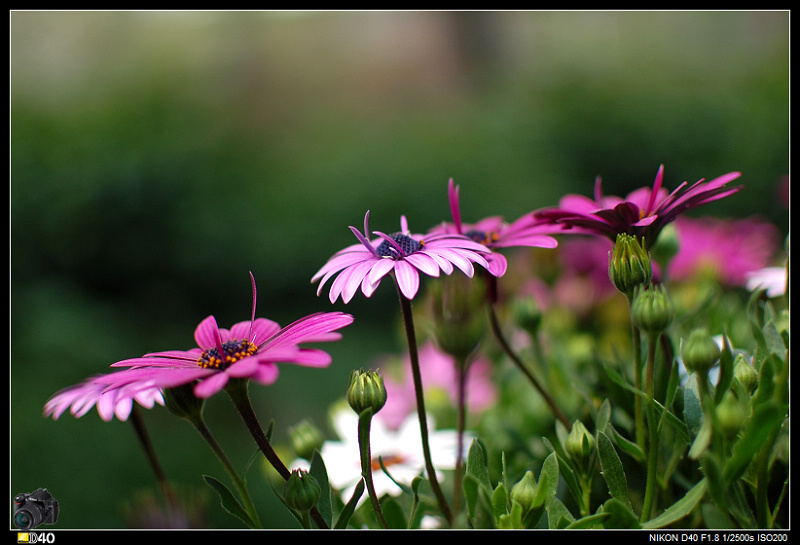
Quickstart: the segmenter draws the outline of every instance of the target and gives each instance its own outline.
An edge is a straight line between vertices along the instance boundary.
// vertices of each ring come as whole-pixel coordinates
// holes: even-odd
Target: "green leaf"
[[[605,528],[612,529],[640,529],[641,527],[639,520],[633,512],[628,502],[627,506],[624,502],[621,502],[614,498],[612,498],[605,503],[602,508],[604,513],[606,513],[610,516],[603,522]]]
[[[486,488],[474,475],[468,474],[464,477],[463,487],[468,506],[468,517],[473,527],[481,529],[490,529],[494,528],[494,517],[490,507],[492,498],[488,497],[492,490]]]
[[[575,519],[563,503],[556,497],[551,502],[547,509],[548,517],[548,527],[551,529],[564,529],[568,526],[573,523]]]
[[[551,452],[556,453],[560,471],[560,475],[563,477],[568,489],[576,501],[580,502],[582,498],[582,490],[577,478],[575,469],[569,461],[563,451],[557,451],[551,442],[544,436],[542,439],[545,445]]]
[[[495,519],[507,513],[508,509],[508,493],[503,483],[500,483],[495,489],[492,495],[492,508]]]
[[[358,502],[365,489],[365,484],[363,478],[359,480],[359,481],[351,497],[342,510],[334,526],[334,529],[345,529],[347,526],[354,512]]]
[[[598,408],[597,414],[595,420],[595,427],[596,431],[606,431],[606,426],[610,423],[611,417],[611,405],[607,398],[601,403],[599,410]]]
[[[703,412],[697,384],[697,376],[693,372],[689,377],[684,387],[684,418],[688,432],[691,436],[695,436],[699,431],[702,425],[703,419]]]
[[[614,440],[622,451],[638,462],[643,462],[645,459],[645,454],[639,446],[638,444],[626,438],[619,433],[613,425],[610,425],[609,428],[613,436]]]
[[[315,450],[310,463],[309,474],[317,480],[321,490],[321,494],[316,506],[319,512],[329,527],[332,521],[332,504],[331,489],[325,464],[319,451]]]
[[[699,482],[691,489],[683,497],[668,508],[660,515],[642,524],[642,527],[646,529],[655,529],[665,527],[685,517],[691,513],[702,499],[706,491],[707,483],[704,479]]]
[[[207,475],[202,475],[205,482],[215,490],[220,498],[221,505],[228,512],[242,520],[248,528],[254,528],[256,525],[249,515],[226,486],[215,478]]]
[[[472,476],[479,483],[491,493],[492,487],[488,469],[488,463],[484,448],[477,439],[473,439],[467,457],[466,470],[466,474]]]
[[[389,496],[385,501],[382,502],[381,507],[388,529],[406,529],[408,526],[408,522],[400,505],[397,500]]]
[[[533,500],[532,505],[546,507],[550,502],[557,492],[559,477],[559,469],[557,455],[552,452],[545,460],[539,476],[536,492]]]
[[[602,512],[598,513],[584,517],[575,521],[566,528],[568,529],[584,529],[593,528],[596,524],[601,524],[610,517],[609,513]]]
[[[741,438],[734,446],[731,458],[727,462],[723,471],[726,482],[731,483],[739,478],[746,470],[751,461],[762,448],[766,446],[771,449],[772,445],[766,445],[771,434],[779,429],[783,424],[788,408],[769,403],[756,407],[749,423]]]
[[[622,503],[627,509],[632,510],[631,504],[628,496],[627,481],[621,461],[611,441],[605,433],[599,431],[597,445],[598,453],[602,471],[601,473],[608,487],[611,497]]]

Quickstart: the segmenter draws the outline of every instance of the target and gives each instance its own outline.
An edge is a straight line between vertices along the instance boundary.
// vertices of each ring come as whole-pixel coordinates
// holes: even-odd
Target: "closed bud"
[[[533,297],[523,297],[514,301],[513,308],[514,317],[517,325],[533,336],[536,334],[541,324],[543,315],[541,309]]]
[[[310,510],[316,503],[320,497],[321,493],[321,487],[315,478],[302,469],[294,469],[285,483],[283,489],[284,498],[288,506],[298,511],[304,512]]]
[[[609,277],[617,290],[629,297],[632,297],[634,288],[641,285],[648,284],[652,278],[652,266],[650,256],[636,237],[621,232],[617,237],[616,242],[609,254]]]
[[[362,370],[355,370],[351,372],[350,381],[346,394],[346,399],[353,410],[359,415],[367,409],[371,409],[374,415],[385,405],[387,398],[387,393],[382,376],[376,372]]]
[[[730,440],[736,437],[744,425],[746,418],[746,412],[741,403],[732,392],[728,391],[725,395],[720,403],[716,408],[716,417],[722,434],[725,438]]]
[[[321,432],[313,423],[308,420],[304,420],[295,426],[289,429],[289,433],[292,445],[297,455],[302,458],[310,460],[316,450],[321,448],[324,443],[324,439]]]
[[[758,382],[758,372],[747,361],[743,354],[739,353],[736,357],[734,363],[734,375],[739,382],[743,385],[748,392],[752,394],[756,389]]]
[[[437,344],[442,351],[454,357],[457,361],[462,362],[475,351],[485,334],[485,315],[482,307],[486,300],[486,289],[481,277],[470,278],[463,275],[446,276],[430,286],[432,295],[431,312],[433,331]]]
[[[659,335],[670,325],[674,315],[674,308],[663,286],[659,284],[646,289],[642,286],[637,286],[634,290],[634,295],[631,310],[632,321],[635,326],[645,333],[652,335]]]
[[[705,375],[710,370],[720,357],[721,352],[719,346],[706,329],[695,329],[690,334],[688,340],[681,342],[681,356],[685,367],[690,373],[695,372]]]
[[[527,471],[521,480],[513,486],[510,492],[510,498],[520,504],[523,511],[523,517],[531,508],[536,507],[533,504],[538,487],[533,471]]]
[[[595,445],[594,437],[580,421],[576,420],[565,441],[564,448],[566,452],[581,470],[585,472],[589,470],[591,466],[593,453]]]
[[[195,396],[193,391],[195,383],[191,383],[171,388],[164,389],[164,395],[165,407],[174,415],[190,420],[190,421],[200,417],[204,404],[204,400]]]

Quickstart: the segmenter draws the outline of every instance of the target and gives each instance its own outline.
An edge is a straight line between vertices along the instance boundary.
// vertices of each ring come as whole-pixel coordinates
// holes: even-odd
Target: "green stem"
[[[463,468],[464,433],[466,424],[466,380],[468,369],[466,358],[461,362],[457,362],[458,380],[458,406],[457,429],[457,455],[454,482],[454,504],[453,508],[454,512],[458,512],[460,508],[461,494],[462,492]]]
[[[642,382],[641,347],[641,336],[637,326],[632,326],[633,355],[634,367],[634,386],[639,391],[643,391]],[[640,395],[636,395],[634,400],[635,404],[635,425],[636,441],[638,445],[643,452],[646,450],[645,446],[646,434],[643,402]]]
[[[359,415],[358,432],[358,438],[362,471],[362,475],[365,480],[368,493],[376,516],[383,529],[387,529],[388,526],[384,517],[380,503],[374,488],[372,470],[372,463],[370,443],[370,435],[371,421],[373,414],[371,409],[367,409]]]
[[[286,480],[291,476],[291,472],[280,459],[263,430],[252,407],[247,390],[247,380],[241,379],[234,379],[229,381],[225,389],[261,451],[276,471]],[[319,528],[329,529],[329,527],[317,509],[313,507],[309,513]]]
[[[179,503],[175,494],[161,466],[145,424],[139,405],[134,403],[131,414],[131,420],[139,440],[145,452],[149,462],[158,482],[170,512],[177,507]]]
[[[251,519],[256,525],[256,527],[261,528],[261,524],[254,504],[244,482],[240,477],[228,457],[207,426],[200,413],[186,417],[194,426],[199,433],[208,444],[219,460],[233,482],[244,504],[244,506]]]
[[[647,413],[648,435],[649,439],[647,469],[646,488],[641,517],[641,521],[645,522],[651,518],[657,484],[657,472],[659,448],[659,438],[654,396],[654,367],[657,335],[650,335],[648,346],[647,371],[646,377]]]
[[[503,334],[493,306],[488,304],[490,326],[493,334],[498,343],[505,354],[526,377],[543,398],[557,419],[562,422],[568,431],[571,430],[572,425],[570,421],[556,403],[552,397],[538,380],[528,369],[506,340]]]
[[[417,345],[412,309],[410,300],[402,293],[395,277],[395,282],[397,289],[408,343],[412,374],[413,378],[421,436],[424,460],[431,487],[437,499],[439,507],[451,527],[453,521],[451,512],[446,499],[438,482],[430,454],[428,425],[423,395],[424,395],[422,384]]]

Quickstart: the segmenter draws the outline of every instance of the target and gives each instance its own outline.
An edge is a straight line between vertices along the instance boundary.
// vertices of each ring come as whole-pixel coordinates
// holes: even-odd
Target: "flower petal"
[[[412,300],[418,292],[419,286],[419,274],[416,268],[404,260],[400,260],[395,263],[394,269],[398,285],[401,292],[407,299]]]
[[[224,372],[216,372],[196,385],[194,389],[194,393],[197,397],[205,399],[212,396],[224,388],[229,379],[229,375]]]

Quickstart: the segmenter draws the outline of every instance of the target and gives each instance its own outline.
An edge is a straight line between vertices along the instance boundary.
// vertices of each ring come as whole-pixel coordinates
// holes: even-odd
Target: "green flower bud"
[[[431,314],[433,325],[433,331],[437,344],[442,351],[454,357],[459,362],[464,361],[475,351],[485,334],[485,315],[482,307],[486,300],[485,283],[478,277],[470,278],[463,275],[454,275],[442,278],[431,286]]]
[[[643,286],[637,286],[634,290],[631,312],[633,324],[642,331],[651,335],[658,335],[666,329],[674,317],[674,307],[663,286],[659,284],[645,290]]]
[[[538,487],[533,471],[527,471],[521,480],[513,486],[510,492],[510,499],[517,502],[521,505],[523,512],[523,517],[531,508],[536,507],[533,504]]]
[[[541,324],[543,314],[539,306],[533,297],[523,297],[514,301],[512,307],[515,320],[517,325],[533,336],[537,333]]]
[[[316,503],[320,497],[321,493],[321,488],[316,479],[304,470],[298,469],[294,469],[285,483],[283,489],[284,498],[288,506],[296,510],[303,512],[310,510]]]
[[[652,268],[650,256],[635,236],[619,233],[616,242],[609,254],[609,278],[617,289],[626,296],[631,297],[636,286],[647,284],[652,280]]]
[[[310,460],[315,450],[320,449],[324,443],[324,439],[319,429],[310,420],[303,420],[297,425],[289,429],[290,438],[293,447],[298,456],[307,460]]]
[[[755,390],[758,383],[758,372],[747,361],[743,354],[739,353],[736,357],[734,363],[734,376],[745,388],[751,395]]]
[[[360,370],[351,372],[350,381],[346,394],[346,399],[353,410],[359,415],[367,409],[372,409],[373,414],[377,413],[384,405],[387,399],[387,393],[382,376],[373,371],[366,371]]]
[[[200,417],[204,404],[204,400],[195,396],[193,391],[194,387],[194,383],[189,383],[173,388],[164,389],[164,395],[165,407],[173,414],[184,419],[193,420]]]
[[[590,469],[595,445],[595,440],[593,436],[581,422],[576,420],[565,441],[564,448],[566,452],[577,466],[581,470],[585,472]]]
[[[720,357],[721,352],[719,346],[706,329],[695,329],[690,334],[688,340],[681,342],[681,354],[684,365],[690,373],[695,372],[705,375],[710,370]]]
[[[728,391],[724,396],[722,401],[716,408],[716,415],[719,426],[723,436],[729,440],[734,439],[744,425],[746,418],[746,413],[745,409],[740,402],[732,392]]]

